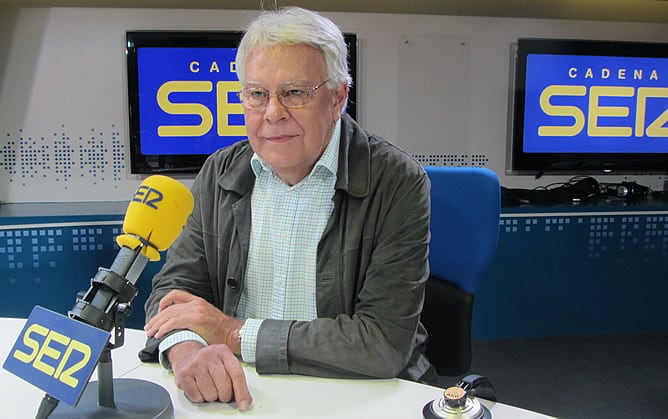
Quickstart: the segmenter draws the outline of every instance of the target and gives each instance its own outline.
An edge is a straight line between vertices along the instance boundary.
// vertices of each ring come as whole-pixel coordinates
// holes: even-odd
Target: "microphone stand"
[[[123,346],[125,334],[125,316],[131,314],[132,310],[130,305],[118,304],[114,316],[115,331],[114,336],[114,343],[109,342],[105,347],[98,361],[97,369],[98,381],[98,400],[100,406],[113,409],[116,408],[114,396],[113,373],[113,364],[111,354],[112,350]]]
[[[75,305],[68,313],[69,317],[107,331],[113,330],[113,342],[108,342],[98,360],[97,369],[98,381],[88,383],[79,401],[75,406],[59,405],[59,400],[46,393],[36,415],[36,419],[45,419],[51,416],[57,418],[86,417],[100,417],[108,409],[108,416],[135,418],[173,418],[174,414],[172,402],[168,392],[157,384],[142,380],[113,378],[112,350],[123,346],[125,338],[125,317],[132,313],[131,302],[137,293],[135,284],[149,260],[142,251],[149,242],[138,237],[141,244],[136,248],[121,247],[120,251],[109,269],[100,268],[94,278],[88,291],[78,293]],[[122,396],[118,402],[115,397],[114,383]]]

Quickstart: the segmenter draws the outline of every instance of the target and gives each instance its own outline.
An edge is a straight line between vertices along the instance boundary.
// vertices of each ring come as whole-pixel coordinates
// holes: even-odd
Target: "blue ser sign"
[[[43,308],[36,305],[2,367],[3,368],[46,392],[59,400],[71,405],[76,405],[88,382],[100,356],[110,338],[110,333]]]

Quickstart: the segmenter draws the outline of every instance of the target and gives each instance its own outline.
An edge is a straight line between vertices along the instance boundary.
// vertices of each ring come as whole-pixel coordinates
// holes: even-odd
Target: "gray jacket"
[[[317,319],[311,321],[265,320],[259,330],[256,353],[256,370],[260,373],[290,373],[331,377],[401,377],[416,380],[431,367],[424,354],[425,330],[419,322],[428,270],[430,182],[422,167],[411,157],[388,142],[364,131],[350,118],[343,114],[334,210],[318,245],[316,275]],[[157,312],[159,299],[172,289],[182,289],[206,299],[228,315],[234,316],[242,292],[248,255],[250,231],[251,195],[255,178],[249,163],[253,151],[245,141],[217,151],[209,158],[194,182],[195,208],[179,238],[169,250],[165,264],[153,280],[153,290],[146,304],[147,319]],[[150,340],[144,353],[155,359],[156,341]]]

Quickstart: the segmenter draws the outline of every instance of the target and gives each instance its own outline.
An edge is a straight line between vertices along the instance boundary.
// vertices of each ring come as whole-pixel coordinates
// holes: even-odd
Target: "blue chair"
[[[431,236],[429,260],[430,266],[430,277],[427,281],[425,299],[421,320],[428,332],[427,355],[439,374],[443,376],[456,376],[464,374],[470,369],[472,356],[471,345],[471,326],[474,295],[479,286],[483,275],[496,253],[499,229],[500,211],[500,187],[498,177],[490,169],[463,167],[435,167],[427,166],[426,171],[431,181]]]

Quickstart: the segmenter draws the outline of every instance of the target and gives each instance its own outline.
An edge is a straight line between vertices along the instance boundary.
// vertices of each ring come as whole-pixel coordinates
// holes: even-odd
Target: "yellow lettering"
[[[78,384],[79,380],[73,377],[73,375],[84,367],[91,359],[91,348],[87,345],[81,342],[74,340],[72,340],[65,353],[54,375],[54,378],[58,379],[63,383],[73,388],[75,388]],[[81,360],[70,367],[64,370],[63,369],[67,361],[75,350],[84,356]]]
[[[230,64],[230,72],[235,73],[237,72],[236,63],[235,61],[231,61]]]
[[[23,338],[23,344],[32,350],[29,354],[18,350],[14,352],[13,357],[25,363],[32,363],[33,368],[73,388],[77,386],[79,382],[73,375],[84,368],[91,361],[92,351],[90,346],[82,342],[73,339],[63,334],[34,323],[27,328]],[[67,364],[74,353],[80,354],[81,359],[67,368]],[[33,338],[34,334],[45,337],[43,343]],[[64,348],[64,352],[51,345],[55,342]],[[55,362],[46,361],[47,358],[58,362],[54,369]]]
[[[603,68],[601,71],[601,78],[603,79],[605,79],[609,78],[610,74],[610,70],[606,68]]]
[[[146,192],[149,188],[148,186],[144,185],[140,185],[137,189],[134,196],[133,195],[132,201],[136,202],[140,202],[140,203],[144,201],[144,197]]]
[[[626,79],[626,69],[619,69],[618,72],[618,79],[622,80],[625,79]]]
[[[174,103],[169,101],[169,94],[176,92],[200,92],[204,93],[213,91],[213,84],[209,81],[170,81],[163,84],[159,89],[157,93],[157,101],[161,109],[169,114],[184,115],[198,115],[201,119],[200,125],[184,126],[177,125],[171,126],[158,126],[158,135],[162,137],[187,136],[192,137],[201,136],[209,132],[213,124],[213,116],[211,112],[205,105],[196,103]]]
[[[574,123],[570,126],[539,126],[538,131],[539,136],[576,136],[581,132],[585,124],[585,117],[582,111],[576,106],[559,106],[551,104],[550,99],[554,96],[586,96],[586,86],[553,85],[545,88],[541,94],[540,99],[540,104],[541,108],[547,115],[554,116],[569,116],[574,118]]]
[[[33,367],[42,372],[50,376],[53,375],[55,369],[50,365],[46,364],[41,360],[45,357],[56,360],[60,358],[61,352],[49,346],[52,340],[64,346],[68,344],[70,340],[68,337],[52,330],[48,334],[33,364]]]
[[[220,71],[219,67],[216,61],[213,61],[211,64],[209,71],[211,73],[219,73]]]
[[[643,87],[638,88],[636,124],[635,129],[635,135],[641,138],[644,134],[644,130],[646,111],[646,106],[647,98],[664,98],[668,99],[668,88],[651,88]],[[668,107],[647,127],[647,135],[651,137],[668,137],[668,128],[663,126],[668,123]]]
[[[643,70],[641,69],[635,69],[634,72],[634,80],[642,80],[643,76]]]
[[[653,70],[650,76],[650,80],[658,80],[658,74],[656,70]]]
[[[217,105],[218,129],[217,131],[219,136],[247,136],[247,132],[244,125],[232,126],[227,123],[228,115],[233,114],[243,114],[243,108],[241,104],[237,103],[230,103],[227,99],[228,93],[235,92],[239,92],[242,88],[240,82],[222,81],[217,82]]]
[[[630,97],[634,96],[634,87],[594,86],[590,87],[588,126],[588,134],[591,136],[601,136],[630,137],[632,132],[631,127],[618,127],[610,126],[604,127],[598,126],[598,117],[625,117],[629,115],[629,108],[620,106],[599,106],[599,98],[603,96],[626,97]]]
[[[570,68],[568,72],[569,77],[572,78],[576,78],[577,76],[577,68]]]
[[[592,69],[590,68],[586,69],[585,78],[589,78],[593,79],[594,78]]]
[[[65,346],[70,343],[70,338],[54,331],[49,334],[54,336],[53,340]],[[61,369],[62,371],[62,366],[66,361],[68,356],[67,355],[70,350],[68,345],[65,354],[66,354],[62,359],[54,374],[54,378],[58,379]],[[58,359],[60,352],[54,351],[59,355],[54,357],[54,359]],[[72,342],[76,342],[73,339]]]
[[[199,66],[199,62],[195,61],[194,61],[190,63],[190,71],[193,73],[197,73],[200,71]]]
[[[17,349],[14,353],[13,356],[20,361],[26,363],[31,363],[35,358],[38,353],[40,345],[39,341],[31,338],[30,335],[33,333],[40,336],[46,336],[50,330],[38,324],[34,323],[27,328],[25,333],[23,337],[23,341],[24,345],[32,350],[29,354],[23,352]]]

